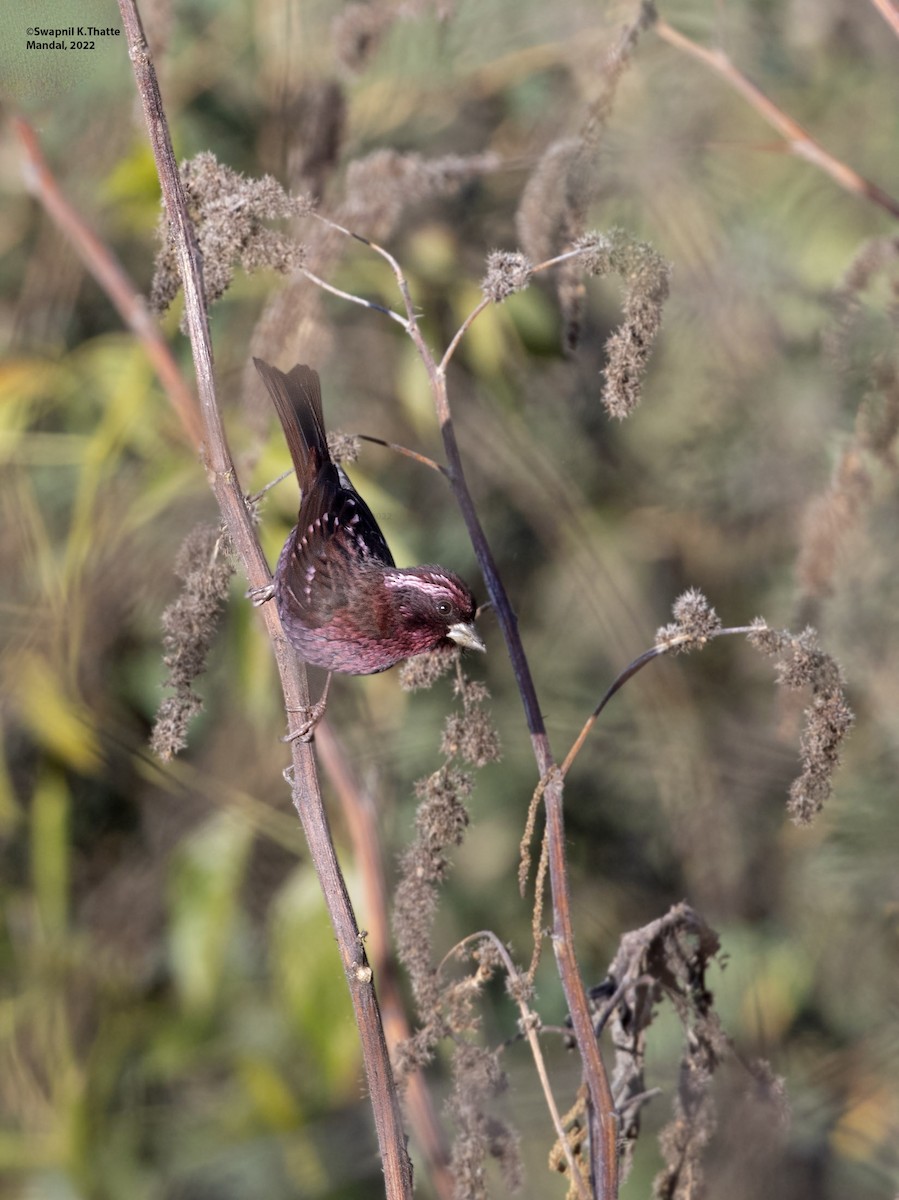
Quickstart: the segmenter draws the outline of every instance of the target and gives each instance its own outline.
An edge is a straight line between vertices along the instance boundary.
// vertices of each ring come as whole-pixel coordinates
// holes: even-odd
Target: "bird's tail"
[[[273,401],[282,426],[303,495],[314,483],[323,465],[331,461],[327,443],[323,417],[319,374],[307,365],[296,365],[286,374],[258,358],[253,358],[254,363]]]

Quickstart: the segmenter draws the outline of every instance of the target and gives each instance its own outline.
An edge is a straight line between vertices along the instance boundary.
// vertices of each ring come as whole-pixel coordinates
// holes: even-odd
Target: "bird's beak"
[[[477,650],[486,653],[486,647],[471,623],[458,622],[449,627],[447,631],[447,637],[466,649]]]

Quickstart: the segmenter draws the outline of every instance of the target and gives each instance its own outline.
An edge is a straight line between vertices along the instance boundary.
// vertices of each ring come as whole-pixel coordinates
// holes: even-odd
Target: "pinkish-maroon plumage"
[[[459,645],[484,650],[473,624],[476,606],[471,591],[459,577],[437,566],[398,569],[373,515],[341,469],[332,462],[327,446],[318,373],[300,364],[286,374],[259,359],[254,359],[281,421],[302,492],[298,522],[285,543],[274,574],[273,593],[287,639],[310,664],[346,674],[378,673],[415,654]]]

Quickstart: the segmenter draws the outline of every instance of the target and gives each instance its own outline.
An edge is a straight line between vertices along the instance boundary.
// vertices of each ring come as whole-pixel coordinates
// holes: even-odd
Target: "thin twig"
[[[531,270],[531,274],[537,274],[549,269],[564,262],[580,256],[586,252],[583,248],[576,248],[562,253],[533,266]]]
[[[588,1185],[576,1161],[560,1115],[557,1107],[540,1045],[538,1034],[541,1027],[538,1015],[532,1011],[517,990],[509,993],[514,997],[520,1013],[520,1029],[528,1042],[554,1128],[569,1167],[571,1177],[582,1200],[589,1200]],[[472,941],[488,941],[501,959],[510,980],[522,978],[505,946],[493,931],[482,930],[465,937],[445,956],[437,971],[442,968],[450,956]]]
[[[653,647],[633,661],[614,681],[586,721],[559,769],[563,777],[567,774],[593,726],[609,701],[626,682],[635,675],[649,662],[667,652],[668,647]]]
[[[663,1094],[663,1089],[659,1087],[655,1087],[625,1098],[620,1105],[620,1111],[622,1115],[638,1105],[642,1106],[652,1099]]]
[[[76,250],[88,271],[92,274],[144,349],[193,446],[199,448],[203,433],[196,400],[145,302],[108,246],[101,241],[66,199],[47,165],[34,129],[23,117],[13,116],[11,123],[25,154],[25,186],[36,197]]]
[[[449,474],[446,467],[427,457],[418,452],[403,446],[371,435],[357,434],[360,439],[392,450],[415,461],[447,477]]]
[[[283,472],[273,480],[262,487],[258,492],[251,494],[246,497],[246,503],[250,509],[254,509],[269,491],[289,477],[295,474],[294,468],[293,467]]]
[[[655,28],[661,38],[716,72],[754,108],[757,113],[783,137],[790,152],[816,166],[849,192],[867,199],[895,217],[899,217],[899,202],[877,185],[828,152],[810,133],[780,108],[737,68],[723,50],[705,48],[671,26],[660,16],[655,22]]]
[[[397,322],[408,332],[408,323],[404,317],[388,307],[360,296],[342,290],[328,283],[304,267],[299,269],[304,276],[324,290],[346,300],[372,310],[382,313]]]
[[[199,252],[172,146],[157,79],[134,0],[118,1],[179,262],[205,435],[204,456],[209,479],[233,543],[244,564],[251,587],[265,587],[271,578],[234,468],[217,405],[207,311]],[[370,968],[330,834],[321,795],[311,746],[298,738],[293,740],[293,798],[312,856],[339,947],[360,1034],[362,1050],[389,1200],[412,1200],[412,1176],[398,1100]],[[308,709],[309,699],[305,668],[285,640],[274,604],[261,609],[272,642],[288,712]],[[301,717],[290,720],[291,733],[299,728]]]
[[[586,721],[559,769],[560,774],[565,777],[584,744],[589,733],[607,704],[623,685],[651,661],[679,648],[685,642],[692,639],[686,635],[682,639],[675,638],[662,645],[655,646],[646,651],[626,667],[613,682]],[[707,636],[709,640],[728,635],[747,634],[753,632],[752,626],[713,630]]]
[[[895,34],[899,37],[899,9],[894,0],[872,0],[872,2],[890,26]]]
[[[493,303],[492,298],[484,296],[465,319],[451,340],[439,364],[439,371],[444,374],[448,364],[453,356],[458,345],[467,331],[482,312]]]
[[[444,374],[449,363],[462,339],[474,322],[483,311],[494,303],[492,297],[484,296],[463,321],[451,340],[439,364],[438,370]],[[553,257],[531,268],[531,274],[537,274],[583,253],[581,249],[574,249]]]

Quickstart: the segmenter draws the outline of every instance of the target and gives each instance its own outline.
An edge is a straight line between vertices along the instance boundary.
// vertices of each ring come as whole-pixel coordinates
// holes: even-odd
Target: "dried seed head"
[[[462,711],[449,714],[446,720],[441,745],[441,752],[449,758],[459,756],[468,764],[478,768],[501,759],[501,749],[499,736],[492,722],[487,702],[490,697],[489,689],[483,683],[470,680],[460,671],[453,686],[455,694],[461,697],[463,704]]]
[[[306,197],[291,197],[273,177],[248,178],[220,163],[211,152],[203,152],[180,166],[190,215],[195,228],[202,259],[206,298],[210,303],[221,297],[231,284],[236,266],[250,272],[266,267],[284,274],[301,265],[304,257],[303,247],[283,233],[269,227],[263,222],[302,214],[310,210],[310,203]],[[163,212],[160,223],[161,248],[157,256],[150,300],[155,312],[164,312],[181,288],[180,270],[167,214]]]
[[[222,530],[216,526],[204,524],[196,527],[187,535],[176,557],[175,572],[184,582],[184,589],[162,615],[164,660],[169,673],[164,685],[173,689],[174,695],[165,698],[159,707],[151,739],[151,749],[165,762],[186,747],[188,726],[193,718],[203,707],[201,699],[193,690],[193,683],[205,669],[207,656],[217,631],[221,610],[227,595],[234,568]]]
[[[524,289],[529,285],[533,271],[532,263],[523,253],[515,251],[494,251],[487,257],[487,272],[481,284],[484,295],[495,303],[500,303],[513,293]]]
[[[429,651],[406,660],[399,669],[398,677],[401,688],[406,691],[414,691],[428,689],[448,672],[457,660],[458,653],[448,653],[444,651]]]
[[[360,440],[358,436],[333,430],[328,432],[327,440],[329,451],[334,462],[340,465],[353,463],[358,460],[360,449]]]
[[[843,676],[838,663],[820,648],[816,631],[809,626],[799,635],[771,629],[763,619],[755,619],[749,641],[764,654],[774,659],[777,682],[792,691],[808,687],[812,692],[812,701],[804,712],[805,723],[800,740],[801,775],[791,784],[788,811],[796,824],[808,824],[819,812],[831,793],[833,776],[840,760],[840,746],[854,725],[854,715],[845,697]]]
[[[442,849],[450,845],[460,845],[470,818],[464,804],[470,798],[473,788],[471,776],[452,767],[444,766],[430,776],[418,782],[415,787],[416,794],[423,802],[416,813],[416,823],[420,836],[430,847]]]
[[[416,153],[402,153],[385,147],[352,162],[347,169],[345,185],[346,199],[340,211],[341,223],[379,241],[390,237],[411,205],[436,197],[451,196],[467,183],[498,167],[497,155],[487,154],[466,156],[450,155],[430,160]]]
[[[676,653],[687,652],[702,648],[722,627],[720,619],[703,594],[697,589],[689,589],[676,600],[673,607],[675,622],[657,630],[655,641],[656,646],[671,650]]]
[[[574,247],[580,251],[579,261],[587,275],[616,274],[625,284],[624,320],[606,342],[607,364],[604,372],[606,381],[602,401],[609,415],[621,419],[629,415],[639,403],[642,380],[653,344],[661,328],[663,307],[669,293],[670,266],[652,246],[634,238],[623,229],[611,229],[608,234],[589,233],[578,239]]]

